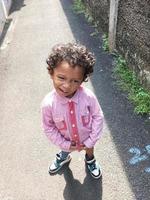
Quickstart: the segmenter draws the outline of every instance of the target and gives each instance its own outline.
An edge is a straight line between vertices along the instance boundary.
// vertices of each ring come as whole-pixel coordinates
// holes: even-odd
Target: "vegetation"
[[[143,88],[137,78],[135,73],[131,70],[129,68],[127,65],[125,60],[121,56],[117,56],[115,60],[115,64],[114,71],[115,74],[118,79],[117,80],[118,85],[125,91],[128,93],[128,97],[130,101],[134,103],[135,107],[134,111],[138,114],[150,114],[150,92],[149,92]]]
[[[128,97],[131,102],[135,105],[135,107],[134,111],[138,114],[150,114],[150,92],[143,88],[140,83],[136,75],[133,71],[129,69],[125,60],[122,56],[118,55],[116,55],[115,60],[114,73],[117,79],[117,83],[120,88],[124,91],[128,93]],[[108,36],[109,35],[105,34],[103,36],[103,50],[105,51],[109,51]]]
[[[103,34],[102,38],[103,42],[103,46],[102,47],[104,51],[109,51],[109,47],[108,38],[108,34],[104,33],[106,34]]]
[[[74,0],[73,6],[73,10],[78,14],[85,13],[85,9],[86,10],[84,5],[82,1],[83,0]]]
[[[83,13],[85,16],[85,17],[89,23],[93,22],[93,18],[89,12],[86,8],[83,2],[81,1],[83,0],[74,0],[73,6],[73,10],[78,14],[79,14]]]

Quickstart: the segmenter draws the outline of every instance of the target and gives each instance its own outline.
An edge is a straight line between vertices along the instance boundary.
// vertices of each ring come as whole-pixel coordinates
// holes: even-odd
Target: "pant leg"
[[[85,154],[86,160],[92,160],[94,157],[94,148],[87,148],[86,151],[86,156]]]

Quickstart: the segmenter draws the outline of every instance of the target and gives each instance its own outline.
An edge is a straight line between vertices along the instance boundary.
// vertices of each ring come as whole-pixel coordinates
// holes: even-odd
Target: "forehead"
[[[54,67],[54,74],[61,74],[65,76],[79,78],[83,78],[83,68],[79,66],[78,65],[73,67],[74,66],[71,66],[68,62],[64,61],[60,63],[60,65],[59,63],[55,69]]]

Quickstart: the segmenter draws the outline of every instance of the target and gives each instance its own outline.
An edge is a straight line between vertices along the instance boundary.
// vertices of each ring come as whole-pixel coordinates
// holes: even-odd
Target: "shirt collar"
[[[72,98],[63,97],[61,96],[55,91],[56,97],[62,104],[67,104],[67,103],[72,101],[73,102],[77,104],[78,104],[79,100],[80,90],[81,92],[82,87],[80,87],[76,92]]]

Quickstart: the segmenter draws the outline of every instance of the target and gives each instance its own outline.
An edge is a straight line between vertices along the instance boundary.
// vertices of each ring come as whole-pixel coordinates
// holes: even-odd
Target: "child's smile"
[[[66,61],[62,61],[55,69],[54,67],[53,74],[52,73],[51,77],[53,81],[54,87],[59,95],[62,96],[70,98],[72,97],[80,86],[83,80],[83,69],[79,66],[77,66],[73,67],[69,65]]]

